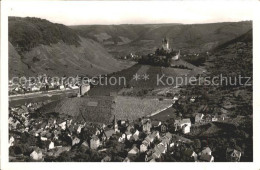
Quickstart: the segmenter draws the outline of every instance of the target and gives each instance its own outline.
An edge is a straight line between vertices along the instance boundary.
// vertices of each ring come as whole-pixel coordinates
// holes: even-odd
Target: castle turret
[[[169,43],[167,39],[165,37],[162,41],[162,48],[167,51],[169,50]]]

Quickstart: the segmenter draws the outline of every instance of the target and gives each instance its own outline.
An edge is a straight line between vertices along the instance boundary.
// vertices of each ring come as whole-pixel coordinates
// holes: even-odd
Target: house
[[[127,157],[122,161],[125,162],[131,162],[129,158]]]
[[[176,142],[171,142],[169,146],[170,148],[174,147]],[[177,143],[176,146],[178,146]]]
[[[60,85],[59,88],[61,90],[65,90],[65,86],[64,85]]]
[[[79,125],[77,129],[77,134],[80,134],[81,133],[81,129],[85,126],[83,125]]]
[[[132,135],[133,134],[129,131],[128,131],[126,132],[125,133],[126,137],[129,141],[130,139]]]
[[[40,91],[40,87],[39,87],[35,85],[34,84],[31,88],[32,93],[33,92],[38,91]]]
[[[155,159],[159,159],[161,157],[161,153],[159,151],[155,151],[152,155],[152,158]]]
[[[153,142],[155,138],[153,135],[148,135],[145,139],[147,142],[149,144]]]
[[[95,132],[93,133],[97,136],[101,134],[101,130],[99,128],[95,128],[94,130]]]
[[[139,136],[139,132],[140,133],[137,129],[133,135],[135,135]]]
[[[161,133],[166,133],[167,131],[167,124],[164,123],[160,125],[162,126],[160,127]]]
[[[167,136],[163,136],[161,139],[161,143],[167,146],[168,145],[170,144],[171,138],[170,138]]]
[[[180,56],[180,49],[179,52],[174,56],[172,56],[171,60],[174,61],[179,60]]]
[[[140,133],[137,129],[133,134],[132,136],[135,141],[137,141],[139,138],[139,133]],[[131,136],[130,137],[131,139]]]
[[[218,118],[214,116],[212,119],[212,122],[218,121]]]
[[[198,155],[191,149],[185,149],[187,150],[183,151],[183,155],[187,156],[188,157],[193,157],[195,162],[199,161],[198,160]]]
[[[160,139],[160,135],[159,131],[153,131],[151,134],[152,137],[155,138]]]
[[[130,132],[132,130],[130,129],[135,129],[134,125],[135,124],[132,123],[128,124],[127,129],[128,130],[125,130]]]
[[[118,142],[123,143],[124,143],[125,139],[121,137],[119,137]]]
[[[84,84],[80,86],[79,89],[78,95],[79,97],[85,95],[85,93],[87,93],[90,89],[90,85],[88,84]]]
[[[195,97],[191,97],[190,100],[190,102],[193,102],[191,103],[195,102]]]
[[[103,141],[110,139],[110,137],[114,135],[115,133],[115,131],[111,129],[109,130],[104,131],[102,138],[102,140],[105,140]]]
[[[54,144],[55,143],[51,141],[48,147],[49,151],[50,150],[55,148]]]
[[[138,154],[139,153],[139,149],[135,146],[128,152],[128,158],[130,156],[134,156]]]
[[[195,116],[195,123],[199,123],[203,121],[204,114],[200,113],[197,113]]]
[[[40,140],[43,141],[47,141],[49,139],[45,137],[43,137],[41,135]]]
[[[93,135],[91,140],[90,141],[90,148],[92,149],[96,149],[100,146],[100,142],[99,138],[95,135]]]
[[[212,120],[212,115],[208,114],[204,116],[204,118],[205,122],[211,122]]]
[[[58,146],[56,147],[50,151],[48,152],[52,152],[53,155],[51,156],[58,157],[61,153],[65,152],[70,151],[71,147],[71,146],[66,147]]]
[[[185,125],[189,127],[191,127],[191,122],[189,118],[186,119],[177,120],[176,119],[174,123],[175,129],[176,131],[181,129],[182,131],[182,127]]]
[[[202,162],[214,162],[214,157],[211,155],[201,154],[203,155],[199,156],[199,161]]]
[[[105,157],[100,161],[103,162],[110,162],[111,161],[111,157],[107,156]]]
[[[179,97],[175,95],[172,100],[173,100],[173,104],[180,99],[179,98]]]
[[[13,146],[15,140],[13,136],[11,136],[9,140],[9,147],[12,146]]]
[[[149,119],[145,120],[142,122],[142,127],[143,131],[149,133],[152,127],[151,120]]]
[[[161,154],[164,153],[162,154],[166,153],[167,149],[167,145],[162,143],[160,143],[154,147],[155,152],[157,152]]]
[[[81,144],[81,147],[88,149],[89,147],[88,143],[85,141]]]
[[[80,141],[80,139],[76,137],[72,140],[72,146],[73,146],[79,143]]]
[[[140,146],[140,152],[146,152],[148,148],[149,145],[145,139]]]
[[[70,85],[68,86],[72,89],[79,89],[79,87],[75,85]]]
[[[121,126],[125,126],[126,125],[126,121],[124,120],[119,120],[119,125]]]
[[[120,142],[124,142],[126,138],[126,134],[122,134],[121,138],[120,136],[118,140]]]
[[[172,134],[169,132],[168,132],[164,135],[167,136],[170,140],[172,138]]]
[[[220,119],[224,121],[224,120],[228,119],[228,116],[225,114],[221,114],[220,117]]]
[[[134,137],[132,136],[134,135],[132,135],[129,140],[130,141],[136,141]]]
[[[42,160],[43,156],[42,151],[38,148],[36,149],[30,154],[30,158],[36,161],[38,161]]]
[[[241,157],[241,152],[237,150],[229,148],[227,148],[226,153],[226,160],[232,162],[239,162]]]
[[[149,162],[153,159],[154,159],[152,155],[153,153],[149,154],[150,155],[146,154],[145,157],[145,162]]]
[[[135,134],[131,137],[133,137],[136,142],[139,138],[139,135]]]
[[[183,134],[191,133],[190,132],[190,125],[189,127],[186,123],[183,127],[182,125],[182,130]]]
[[[63,122],[58,125],[60,126],[62,130],[65,130],[66,128],[66,121]]]
[[[212,152],[210,148],[208,147],[204,147],[203,150],[198,154],[201,155],[211,155]]]

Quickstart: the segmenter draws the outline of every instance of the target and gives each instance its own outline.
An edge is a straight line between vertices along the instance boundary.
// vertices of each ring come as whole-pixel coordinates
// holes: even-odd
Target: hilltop
[[[86,37],[82,37],[75,31],[65,25],[52,23],[46,20],[37,18],[31,18],[9,17],[9,77],[18,76],[31,76],[45,73],[51,76],[61,76],[65,75],[70,76],[75,76],[76,74],[87,75],[95,75],[111,73],[122,69],[132,64],[121,62],[112,57],[102,45],[95,41]]]

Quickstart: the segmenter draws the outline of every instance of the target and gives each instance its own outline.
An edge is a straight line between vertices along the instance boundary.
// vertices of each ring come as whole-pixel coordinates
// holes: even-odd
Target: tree
[[[194,142],[194,148],[199,149],[201,148],[201,143],[199,139],[195,139]]]

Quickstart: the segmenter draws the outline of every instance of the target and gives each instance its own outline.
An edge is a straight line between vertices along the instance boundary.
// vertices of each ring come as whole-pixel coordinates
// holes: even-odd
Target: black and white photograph
[[[2,155],[9,163],[20,162],[164,162],[203,162],[201,164],[219,162],[251,162],[255,161],[253,132],[260,130],[253,128],[253,68],[253,7],[245,2],[236,3],[198,2],[144,1],[140,2],[132,1],[56,1],[20,2],[16,1],[5,5],[6,21],[5,44],[8,62],[5,73],[7,82],[0,84],[8,89],[8,96],[5,115],[8,128],[1,127],[1,132],[8,136],[7,155]]]

